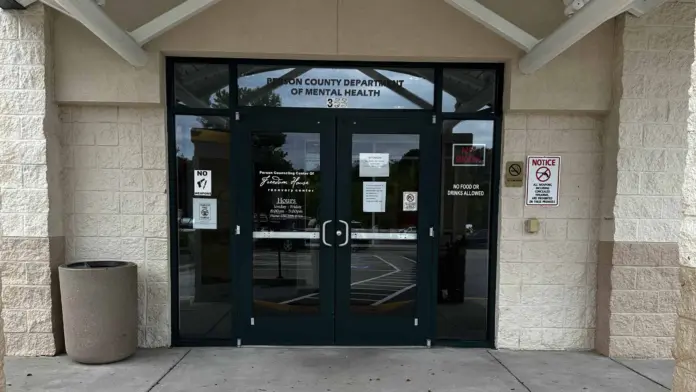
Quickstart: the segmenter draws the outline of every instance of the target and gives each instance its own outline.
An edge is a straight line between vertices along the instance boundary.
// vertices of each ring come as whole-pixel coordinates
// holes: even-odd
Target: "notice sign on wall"
[[[528,156],[527,161],[526,203],[526,205],[542,205],[557,206],[559,203],[559,181],[561,166],[561,157],[537,156]]]

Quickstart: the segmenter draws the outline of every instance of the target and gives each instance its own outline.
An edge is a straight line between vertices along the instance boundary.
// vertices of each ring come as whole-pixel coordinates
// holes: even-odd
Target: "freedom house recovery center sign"
[[[559,202],[559,182],[561,161],[561,157],[535,156],[528,156],[527,161],[526,203],[526,205],[537,205],[558,206]]]

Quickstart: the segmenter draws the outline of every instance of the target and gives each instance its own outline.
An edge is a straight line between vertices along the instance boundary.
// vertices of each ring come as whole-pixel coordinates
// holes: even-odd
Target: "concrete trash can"
[[[77,362],[88,364],[102,364],[120,361],[134,354],[138,344],[138,334],[137,265],[129,262],[113,261],[86,261],[59,266],[59,279],[66,350],[69,357]]]

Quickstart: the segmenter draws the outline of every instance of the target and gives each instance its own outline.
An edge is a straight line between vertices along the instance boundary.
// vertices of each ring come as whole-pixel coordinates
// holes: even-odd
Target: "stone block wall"
[[[677,236],[679,232],[681,215],[681,190],[686,152],[686,123],[688,112],[689,69],[693,58],[693,38],[694,24],[694,5],[683,2],[669,1],[640,19],[626,14],[618,18],[615,42],[616,49],[613,108],[607,119],[607,130],[604,137],[605,155],[597,306],[597,351],[613,357],[658,358],[670,357],[674,339],[676,307],[679,297]]]
[[[167,182],[167,154],[165,134],[165,112],[163,108],[146,108],[69,106],[61,107],[62,132],[66,142],[63,152],[64,171],[63,178],[65,209],[66,255],[68,261],[103,259],[132,261],[138,264],[139,330],[139,346],[144,347],[161,347],[170,345],[170,308]]]
[[[528,155],[557,155],[562,157],[560,183],[560,202],[558,207],[525,206],[524,188],[501,188],[501,223],[500,227],[498,347],[514,349],[592,349],[594,345],[596,268],[596,252],[599,228],[598,220],[602,166],[602,146],[601,141],[603,124],[600,118],[585,115],[543,114],[507,114],[504,119],[504,131],[503,162],[518,160],[525,161]],[[529,218],[538,218],[542,225],[539,233],[529,234],[524,231],[524,221]]]
[[[696,390],[696,61],[691,67],[689,105],[690,111],[687,123],[687,154],[684,172],[683,197],[683,216],[679,239],[681,299],[677,309],[678,315],[676,341],[673,353],[676,363],[673,386],[673,392],[690,392]],[[690,4],[692,10],[696,15],[696,5]],[[696,38],[691,38],[693,43]]]
[[[602,314],[598,318],[598,330],[603,332],[610,331],[611,335],[600,336],[597,343],[597,351],[616,357],[661,358],[669,358],[674,340],[676,317],[676,309],[679,299],[678,260],[678,250],[675,243],[607,242],[599,244],[598,311]]]
[[[51,304],[59,295],[57,280],[52,279],[58,265],[63,262],[62,202],[60,188],[60,143],[56,107],[52,100],[50,14],[40,4],[25,11],[0,11],[0,267],[3,282],[2,293],[4,329],[7,355],[54,355],[62,347],[62,326],[59,307]]]

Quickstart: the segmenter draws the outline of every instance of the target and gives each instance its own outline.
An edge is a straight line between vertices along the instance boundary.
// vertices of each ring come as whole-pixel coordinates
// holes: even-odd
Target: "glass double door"
[[[437,188],[437,138],[430,116],[392,118],[303,116],[263,118],[244,114],[238,124],[241,150],[241,181],[251,187],[243,187],[238,201],[239,239],[242,244],[238,249],[241,344],[325,344],[426,345],[431,316],[433,259]]]

